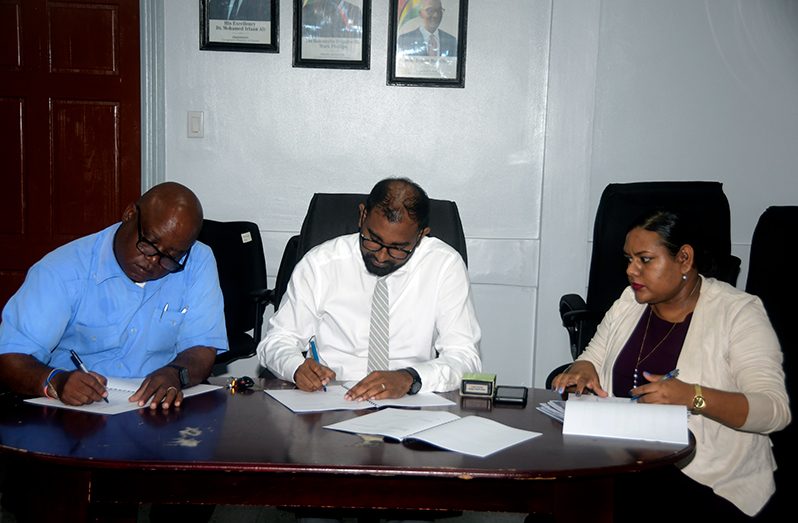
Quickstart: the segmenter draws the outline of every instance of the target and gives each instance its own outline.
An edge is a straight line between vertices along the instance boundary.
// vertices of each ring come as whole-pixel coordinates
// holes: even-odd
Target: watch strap
[[[692,401],[692,405],[691,412],[694,414],[699,414],[703,411],[706,406],[706,401],[703,395],[702,389],[699,384],[694,384],[695,394]]]
[[[181,389],[187,387],[190,382],[189,373],[187,368],[176,364],[167,364],[166,367],[170,367],[176,369],[178,372],[178,376],[180,381]]]
[[[401,369],[411,375],[412,380],[413,380],[407,394],[412,395],[418,393],[422,386],[422,382],[420,376],[416,370],[410,367]]]

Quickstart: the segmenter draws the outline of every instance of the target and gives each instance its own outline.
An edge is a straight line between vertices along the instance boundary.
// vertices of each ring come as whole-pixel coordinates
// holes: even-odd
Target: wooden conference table
[[[70,520],[110,519],[135,512],[137,503],[198,503],[295,507],[312,507],[541,512],[554,514],[558,521],[612,521],[614,476],[671,464],[691,454],[693,443],[687,446],[562,435],[562,425],[535,410],[535,406],[556,396],[548,390],[532,389],[526,408],[496,406],[480,400],[462,402],[457,393],[446,394],[459,404],[450,411],[462,416],[478,414],[515,427],[541,432],[541,436],[481,459],[417,444],[394,443],[326,429],[322,426],[374,410],[295,414],[259,390],[233,394],[223,389],[186,399],[180,410],[166,413],[143,410],[107,416],[30,405],[8,397],[0,408],[0,449],[9,479],[23,485],[34,513],[35,521],[60,521],[66,513]],[[268,380],[258,383],[267,388],[291,387],[282,381]]]

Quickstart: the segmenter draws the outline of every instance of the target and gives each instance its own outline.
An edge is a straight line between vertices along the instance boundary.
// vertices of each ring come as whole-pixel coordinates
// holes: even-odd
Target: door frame
[[[165,111],[164,58],[164,13],[163,0],[139,0],[140,17],[141,95],[141,190],[142,194],[151,187],[166,180],[165,166],[166,162],[165,140],[166,136]]]

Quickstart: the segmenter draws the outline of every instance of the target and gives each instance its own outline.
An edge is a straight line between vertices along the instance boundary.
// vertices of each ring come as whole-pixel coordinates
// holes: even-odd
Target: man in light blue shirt
[[[145,378],[139,390],[129,399],[152,408],[178,406],[182,400],[182,388],[199,383],[208,377],[218,351],[227,350],[227,339],[216,264],[210,249],[196,240],[202,225],[202,206],[194,193],[180,184],[168,182],[148,190],[135,204],[130,204],[123,213],[122,222],[58,248],[36,263],[28,272],[25,282],[4,308],[0,328],[0,383],[19,394],[51,396],[71,405],[89,404],[107,397],[105,376]],[[78,370],[70,351],[74,351],[89,372]]]

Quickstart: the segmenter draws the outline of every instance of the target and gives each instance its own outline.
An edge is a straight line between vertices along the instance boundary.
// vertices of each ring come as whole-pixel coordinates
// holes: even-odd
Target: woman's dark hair
[[[370,212],[373,208],[378,208],[390,222],[398,222],[401,218],[403,209],[417,224],[420,231],[429,225],[429,199],[425,191],[417,184],[406,178],[387,178],[377,183],[372,190],[367,199],[365,205],[366,211]]]
[[[657,209],[643,214],[632,223],[628,230],[638,228],[657,233],[663,244],[672,256],[676,256],[682,246],[688,244],[694,249],[694,263],[699,273],[706,276],[713,276],[717,272],[716,261],[710,250],[707,249],[702,232],[685,214],[670,210]]]

